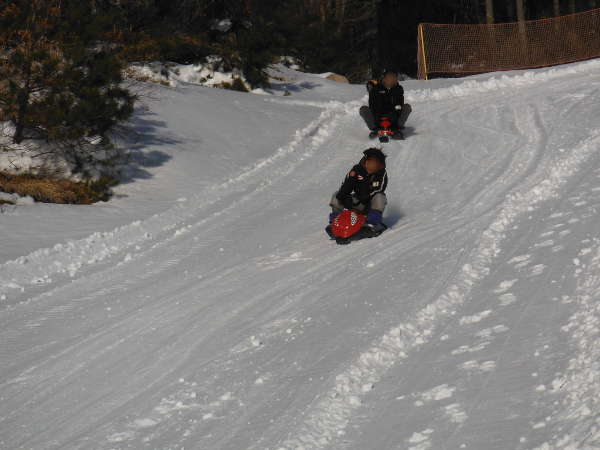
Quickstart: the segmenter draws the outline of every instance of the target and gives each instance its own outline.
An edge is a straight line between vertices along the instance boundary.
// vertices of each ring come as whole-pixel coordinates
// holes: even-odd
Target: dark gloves
[[[342,201],[343,206],[347,209],[351,209],[350,210],[354,208],[354,204],[353,199],[351,196],[346,196]]]

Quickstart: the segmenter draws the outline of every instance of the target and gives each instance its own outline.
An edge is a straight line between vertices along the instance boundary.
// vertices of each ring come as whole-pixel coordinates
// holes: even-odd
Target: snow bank
[[[136,63],[131,65],[126,72],[127,77],[143,81],[149,81],[173,87],[177,87],[181,83],[188,83],[212,87],[222,87],[225,85],[234,83],[234,81],[239,80],[243,83],[247,90],[252,89],[244,77],[242,71],[236,68],[227,68],[223,59],[217,56],[208,56],[205,63],[187,65],[170,62],[166,62]]]
[[[76,160],[73,152],[68,149],[48,144],[39,140],[27,140],[19,144],[13,143],[11,138],[14,132],[14,126],[9,122],[0,122],[0,170],[13,174],[29,174],[51,176],[69,179],[73,181],[81,181],[85,179],[97,179],[104,175],[114,175],[115,169],[111,163],[118,154],[117,150],[109,150],[101,146],[101,138],[97,137],[88,139]]]
[[[550,69],[528,71],[520,74],[504,74],[498,77],[494,76],[486,80],[472,79],[447,87],[439,88],[409,90],[406,95],[407,101],[416,103],[425,101],[438,100],[442,100],[481,94],[507,88],[527,87],[539,83],[589,72],[600,68],[600,59],[595,59],[587,62],[558,67]]]
[[[29,196],[21,196],[17,194],[11,194],[3,192],[0,192],[0,200],[6,201],[12,203],[16,205],[30,205],[35,202],[33,198]]]
[[[296,57],[290,56],[281,56],[278,61],[278,63],[283,65],[290,69],[300,71],[301,69],[302,64],[300,60],[299,61]]]

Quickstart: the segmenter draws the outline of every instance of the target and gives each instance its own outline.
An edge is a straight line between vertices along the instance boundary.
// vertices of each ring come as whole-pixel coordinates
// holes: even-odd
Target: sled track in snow
[[[468,263],[464,265],[448,290],[435,301],[404,322],[389,330],[370,348],[359,356],[350,367],[335,377],[336,384],[313,408],[301,431],[284,443],[286,448],[307,450],[327,448],[344,430],[354,410],[362,404],[361,400],[391,367],[428,342],[439,323],[454,313],[467,299],[472,287],[487,275],[491,264],[501,251],[501,244],[515,219],[520,215],[531,212],[533,207],[556,196],[562,185],[572,177],[591,155],[595,154],[600,146],[600,130],[594,130],[591,136],[583,142],[564,159],[556,162],[550,173],[539,180],[523,195],[518,191],[512,192],[502,206],[495,220],[483,233],[478,246],[467,259]]]

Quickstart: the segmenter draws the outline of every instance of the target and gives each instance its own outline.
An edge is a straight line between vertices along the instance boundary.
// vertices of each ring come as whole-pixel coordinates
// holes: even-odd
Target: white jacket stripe
[[[372,196],[373,196],[378,193],[384,193],[388,182],[387,171],[386,171],[383,178],[382,182],[379,189],[372,192],[371,195]]]

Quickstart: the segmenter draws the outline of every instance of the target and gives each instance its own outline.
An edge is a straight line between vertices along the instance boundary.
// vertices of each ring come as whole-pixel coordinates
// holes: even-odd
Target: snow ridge
[[[600,347],[598,343],[600,339],[600,273],[600,241],[596,240],[595,255],[588,264],[578,285],[576,301],[579,308],[562,330],[570,335],[577,354],[570,360],[565,376],[555,379],[552,384],[554,393],[567,392],[562,404],[562,410],[557,420],[571,430],[552,443],[545,443],[537,449],[542,450],[559,449],[600,448]]]
[[[544,82],[571,77],[578,74],[593,73],[600,68],[600,59],[570,65],[562,66],[542,71],[534,70],[524,72],[520,74],[494,76],[485,80],[477,79],[469,79],[461,83],[454,84],[448,87],[439,87],[423,89],[412,89],[406,88],[406,101],[413,103],[418,103],[428,101],[441,101],[454,98],[473,96],[509,88],[527,87]],[[328,102],[272,98],[266,98],[265,102],[309,106],[319,108],[328,108],[334,106],[337,102],[332,101]],[[365,104],[368,100],[368,96],[366,95],[360,100]]]
[[[497,77],[493,77],[486,80],[471,79],[459,84],[455,84],[449,87],[417,90],[411,90],[407,92],[407,100],[415,103],[419,102],[464,97],[490,92],[506,88],[527,87],[538,83],[572,76],[578,74],[592,72],[596,70],[600,67],[600,60],[592,60],[587,62],[565,66],[542,71],[528,71],[518,75],[504,75]]]
[[[430,304],[402,323],[388,331],[345,370],[336,377],[335,385],[308,411],[307,418],[296,435],[286,440],[282,449],[308,450],[326,448],[339,436],[343,434],[354,410],[360,407],[367,392],[363,386],[374,386],[392,366],[408,357],[409,352],[414,351],[428,342],[439,324],[465,302],[474,285],[488,275],[490,265],[501,252],[501,245],[512,224],[518,216],[532,211],[533,206],[555,197],[564,183],[575,174],[585,161],[600,148],[600,130],[594,130],[589,138],[585,140],[568,155],[554,164],[531,189],[521,195],[517,187],[506,199],[494,221],[482,234],[479,244],[469,256],[470,263],[464,264],[453,284],[448,287],[447,291]]]

